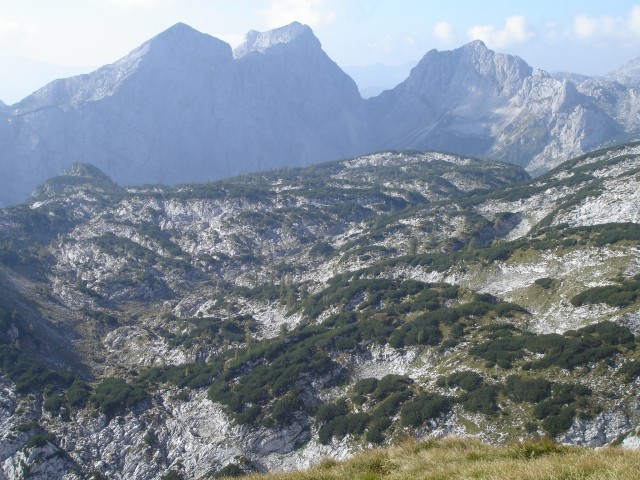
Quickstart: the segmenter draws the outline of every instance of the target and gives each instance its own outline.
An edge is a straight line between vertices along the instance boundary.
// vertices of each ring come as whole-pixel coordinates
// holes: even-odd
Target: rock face
[[[631,60],[606,76],[606,80],[614,81],[626,86],[633,87],[640,87],[640,56]]]
[[[426,144],[433,149],[445,151],[459,151],[469,155],[480,155],[485,153],[492,144],[491,129],[495,120],[490,114],[494,111],[506,107],[510,98],[514,95],[531,72],[531,68],[520,58],[493,53],[480,41],[475,41],[455,50],[447,52],[429,51],[411,72],[409,78],[395,88],[369,100],[369,114],[375,125],[376,148],[424,148]]]
[[[3,152],[0,170],[7,181],[0,201],[7,204],[26,198],[37,184],[60,172],[74,162],[89,161],[106,171],[120,184],[163,183],[171,184],[225,177],[245,172],[288,166],[300,166],[324,160],[351,156],[361,148],[364,129],[359,111],[361,100],[354,82],[329,59],[308,27],[296,23],[265,34],[251,32],[234,57],[229,45],[180,23],[150,40],[124,58],[89,74],[53,82],[12,107],[10,114],[0,129]]]
[[[409,78],[392,90],[367,101],[377,148],[396,148],[435,149],[503,160],[525,166],[532,173],[539,174],[574,156],[606,143],[638,135],[638,91],[609,81],[596,82],[597,87],[587,82],[579,88],[568,78],[555,78],[540,70],[535,72],[519,57],[492,52],[479,40],[452,51],[430,51],[411,72]]]

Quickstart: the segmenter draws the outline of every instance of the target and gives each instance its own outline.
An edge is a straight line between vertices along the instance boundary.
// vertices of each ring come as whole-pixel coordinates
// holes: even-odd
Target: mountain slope
[[[5,476],[22,478],[26,468],[38,478],[99,474],[119,478],[158,478],[172,471],[186,478],[210,477],[222,473],[301,468],[328,456],[339,458],[379,444],[392,444],[408,435],[424,439],[457,433],[495,443],[547,434],[564,443],[598,446],[618,442],[637,445],[639,368],[640,238],[637,184],[640,180],[640,146],[630,144],[581,156],[533,180],[518,166],[440,153],[385,152],[304,168],[253,174],[209,184],[120,188],[93,166],[78,165],[42,186],[31,203],[0,211],[2,276],[19,304],[0,304],[0,357],[2,396],[0,465]],[[50,355],[37,353],[50,342]]]

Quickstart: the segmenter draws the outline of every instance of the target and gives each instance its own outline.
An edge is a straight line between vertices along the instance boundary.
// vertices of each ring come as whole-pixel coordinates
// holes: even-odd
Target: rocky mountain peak
[[[524,79],[532,74],[532,68],[519,57],[495,52],[491,50],[480,40],[476,40],[454,50],[441,52],[434,50],[429,51],[412,71],[407,83],[412,88],[424,93],[429,92],[446,92],[442,98],[448,102],[457,97],[464,97],[466,92],[483,92],[482,95],[510,97],[519,89]]]
[[[131,53],[141,52],[166,55],[185,55],[189,57],[194,57],[200,55],[204,57],[230,57],[231,47],[225,42],[209,35],[201,32],[183,23],[177,23],[149,40]],[[178,57],[172,60],[179,60]],[[210,58],[212,61],[216,58]]]
[[[91,164],[82,162],[78,162],[73,164],[60,175],[49,179],[40,186],[34,191],[33,196],[36,200],[36,204],[41,204],[44,199],[61,201],[64,203],[72,202],[80,198],[88,199],[86,189],[88,188],[91,193],[89,196],[93,197],[100,196],[105,193],[112,193],[119,190],[119,187],[110,177],[97,167]]]
[[[490,50],[482,40],[478,39],[477,39],[470,42],[469,42],[461,47],[462,49],[473,52],[490,52]]]
[[[205,67],[232,61],[231,47],[225,42],[196,30],[182,23],[178,23],[157,35],[112,64],[106,65],[88,74],[53,81],[18,104],[17,111],[22,113],[35,110],[50,105],[73,105],[100,100],[116,93],[127,80],[134,77],[136,73],[143,71],[142,81],[146,83],[153,82],[173,76],[189,75],[189,71],[202,71]]]
[[[112,182],[109,176],[97,167],[89,163],[78,162],[71,165],[68,169],[63,172],[62,176],[75,177],[104,181]]]
[[[640,56],[631,60],[606,76],[608,80],[616,81],[624,85],[634,87],[640,86]]]
[[[296,22],[291,23],[291,24],[264,32],[260,32],[252,30],[246,34],[244,42],[233,51],[234,58],[240,58],[250,53],[255,52],[263,53],[275,46],[294,42],[301,43],[316,48],[320,48],[321,44],[309,26]]]

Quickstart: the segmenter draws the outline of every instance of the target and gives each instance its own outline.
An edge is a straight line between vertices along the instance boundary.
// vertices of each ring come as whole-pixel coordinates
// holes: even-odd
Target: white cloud
[[[628,17],[628,25],[631,31],[635,33],[636,35],[640,35],[640,5],[636,5],[630,10]]]
[[[573,30],[578,37],[583,38],[587,38],[592,37],[596,33],[597,29],[597,20],[591,18],[584,14],[581,14],[574,18],[573,25]]]
[[[33,34],[37,32],[37,27],[33,24],[29,24],[21,23],[12,19],[0,16],[0,36],[6,36],[14,34]]]
[[[524,16],[511,16],[506,19],[502,29],[498,29],[493,25],[480,25],[472,26],[468,31],[468,35],[470,40],[480,39],[489,45],[490,47],[501,48],[514,44],[524,42],[534,35],[531,31]]]
[[[404,38],[404,42],[407,46],[411,47],[415,47],[416,46],[418,42],[417,42],[416,38],[410,35],[406,35]]]
[[[432,35],[437,39],[443,42],[448,43],[452,42],[456,36],[455,32],[451,24],[447,22],[437,22],[433,28]]]
[[[311,27],[332,23],[336,17],[336,13],[332,6],[330,1],[326,0],[271,0],[267,8],[255,12],[258,16],[263,18],[268,27],[273,28],[282,26],[290,23],[296,21],[313,26]]]
[[[394,50],[393,45],[393,38],[389,35],[385,35],[385,36],[373,42],[369,43],[369,47],[374,51],[386,53],[390,53]]]
[[[6,18],[0,16],[0,35],[5,35],[9,34],[14,33],[20,30],[20,25],[16,22]]]
[[[593,17],[585,14],[580,14],[574,17],[571,27],[569,31],[569,36],[583,40],[617,39],[621,40],[628,39],[632,39],[640,37],[640,5],[635,5],[626,16],[616,16],[605,15]]]
[[[106,3],[115,5],[127,10],[134,8],[148,8],[156,6],[159,2],[156,0],[104,0]]]

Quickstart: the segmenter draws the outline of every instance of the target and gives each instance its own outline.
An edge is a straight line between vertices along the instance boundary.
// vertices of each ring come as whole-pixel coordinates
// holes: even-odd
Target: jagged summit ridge
[[[592,79],[578,82],[565,75],[557,78],[533,69],[520,57],[493,52],[479,39],[452,51],[429,51],[404,82],[374,98],[363,100],[353,80],[330,59],[308,26],[295,22],[266,32],[249,31],[244,44],[233,51],[227,43],[179,23],[152,38],[126,56],[89,74],[53,82],[11,107],[0,107],[5,122],[0,122],[0,176],[7,181],[0,191],[0,206],[25,200],[37,185],[67,168],[72,163],[90,159],[120,184],[181,183],[227,177],[241,173],[334,160],[389,149],[437,150],[516,163],[539,174],[577,154],[602,146],[636,139],[640,133],[638,90],[616,82]]]
[[[89,159],[121,185],[147,183],[184,183],[288,166],[299,166],[358,154],[366,143],[361,99],[355,84],[323,51],[309,27],[295,23],[286,27],[256,35],[251,47],[258,50],[266,48],[270,55],[246,55],[235,61],[229,44],[181,24],[177,24],[149,40],[122,59],[88,74],[53,82],[13,107],[10,120],[0,125],[3,151],[0,170],[9,181],[0,196],[0,206],[23,200],[46,178],[57,175],[71,164]]]
[[[303,40],[307,43],[320,48],[320,43],[309,26],[296,22],[292,22],[291,24],[264,32],[260,32],[253,30],[249,31],[246,35],[243,43],[234,49],[233,54],[235,58],[240,58],[250,53],[255,52],[263,53],[273,47],[277,45]]]
[[[16,107],[17,112],[24,113],[50,105],[76,105],[86,102],[94,102],[116,94],[127,81],[141,71],[148,70],[144,73],[145,81],[159,81],[172,75],[177,69],[187,72],[204,68],[208,65],[228,62],[232,60],[231,47],[225,42],[209,35],[202,33],[183,23],[178,23],[150,39],[113,64],[106,65],[88,74],[53,81],[21,102]]]
[[[497,53],[489,49],[481,40],[476,40],[450,51],[430,50],[413,70],[407,80],[408,88],[426,92],[433,89],[444,90],[449,101],[455,99],[456,91],[462,90],[461,95],[466,91],[477,91],[481,87],[487,85],[493,86],[493,93],[502,97],[509,97],[520,87],[523,80],[532,74],[532,68],[523,60],[519,57],[506,54]]]

